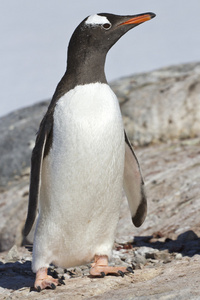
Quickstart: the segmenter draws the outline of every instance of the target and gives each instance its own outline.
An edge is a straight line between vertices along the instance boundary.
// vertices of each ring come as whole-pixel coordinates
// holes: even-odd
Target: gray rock
[[[2,189],[14,180],[19,178],[29,173],[30,161],[31,152],[35,142],[35,136],[39,126],[42,117],[45,113],[47,108],[48,102],[41,102],[35,105],[18,110],[11,113],[5,116],[0,118],[0,147],[1,151],[0,162],[1,167],[0,170],[0,188]]]
[[[0,251],[4,251],[11,248],[15,244],[18,246],[22,244],[23,237],[22,232],[26,216],[28,201],[28,176],[22,178],[15,182],[15,186],[11,186],[5,191],[0,194],[0,220],[1,218],[0,227]]]
[[[17,247],[15,244],[9,251],[7,255],[6,256],[5,261],[8,262],[15,262],[19,260],[20,258]]]
[[[146,259],[143,255],[139,254],[136,250],[135,253],[134,261],[136,265],[141,265],[139,264],[145,265],[146,263]]]
[[[137,254],[144,256],[144,257],[149,254],[158,252],[158,250],[153,248],[147,247],[141,247],[137,250]]]
[[[194,138],[200,134],[199,127],[200,129],[200,62],[182,65],[165,68],[151,72],[132,76],[128,78],[120,79],[113,83],[112,87],[119,98],[121,103],[121,109],[124,116],[124,121],[128,135],[135,145],[147,145],[151,143],[176,139]]]

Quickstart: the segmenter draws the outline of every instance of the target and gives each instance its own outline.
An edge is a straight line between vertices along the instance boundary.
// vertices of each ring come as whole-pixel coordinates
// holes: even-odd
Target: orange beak
[[[153,16],[149,14],[143,14],[145,15],[136,16],[120,24],[121,25],[135,24],[139,24],[144,22],[150,20]]]

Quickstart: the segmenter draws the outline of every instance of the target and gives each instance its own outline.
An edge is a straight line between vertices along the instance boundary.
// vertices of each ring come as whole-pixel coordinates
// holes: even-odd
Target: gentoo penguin
[[[121,114],[117,98],[107,83],[104,71],[106,55],[110,48],[129,30],[142,23],[156,16],[152,13],[124,16],[102,13],[86,17],[75,30],[70,40],[68,49],[67,70],[57,87],[47,111],[40,125],[32,155],[29,204],[27,218],[24,230],[25,236],[29,233],[36,217],[37,207],[39,202],[39,214],[34,237],[32,269],[36,273],[35,288],[39,291],[47,287],[54,289],[63,280],[55,279],[46,273],[50,263],[66,268],[81,265],[93,261],[90,271],[91,276],[100,276],[110,274],[122,274],[131,270],[124,267],[112,267],[107,264],[111,254],[118,220],[123,187],[127,197],[134,226],[140,226],[146,217],[146,200],[144,190],[144,185],[137,159],[124,130]]]

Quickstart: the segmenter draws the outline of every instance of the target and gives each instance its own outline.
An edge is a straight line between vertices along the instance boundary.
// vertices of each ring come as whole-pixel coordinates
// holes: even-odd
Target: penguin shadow
[[[31,267],[31,261],[26,261],[23,263],[21,263],[17,261],[18,262],[10,262],[6,263],[0,262],[0,287],[7,289],[16,290],[18,290],[23,289],[29,287],[31,291],[33,286],[34,286],[35,274],[32,272]]]
[[[160,250],[168,250],[169,253],[174,253],[174,252],[183,254],[181,255],[191,257],[197,254],[200,255],[200,239],[194,231],[190,230],[179,235],[175,240],[168,238],[164,238],[164,236],[159,232],[154,233],[152,236],[138,236],[134,237],[133,247],[143,247],[141,246],[149,247]]]

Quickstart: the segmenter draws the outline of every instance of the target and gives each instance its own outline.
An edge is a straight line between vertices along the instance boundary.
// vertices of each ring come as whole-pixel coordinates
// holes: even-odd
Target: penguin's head
[[[147,21],[157,16],[153,13],[149,12],[147,13],[139,14],[135,15],[121,16],[112,14],[104,13],[95,14],[87,17],[81,22],[74,32],[71,38],[69,46],[71,45],[71,48],[79,48],[79,50],[86,48],[88,52],[93,51],[101,51],[107,53],[110,48],[116,43],[118,39],[131,29],[146,21]]]

